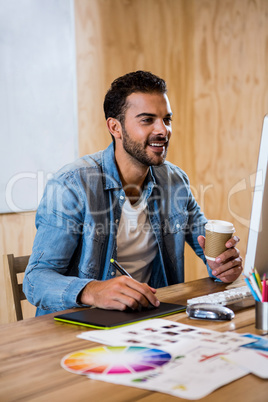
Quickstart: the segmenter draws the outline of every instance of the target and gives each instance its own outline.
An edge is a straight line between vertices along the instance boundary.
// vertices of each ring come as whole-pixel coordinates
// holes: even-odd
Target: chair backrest
[[[29,261],[30,256],[26,256],[16,257],[15,258],[13,254],[3,255],[4,263],[4,267],[5,275],[10,281],[14,304],[15,308],[15,312],[17,320],[22,320],[23,318],[22,310],[21,301],[26,299],[26,298],[22,290],[22,285],[18,279],[18,274],[24,273]]]

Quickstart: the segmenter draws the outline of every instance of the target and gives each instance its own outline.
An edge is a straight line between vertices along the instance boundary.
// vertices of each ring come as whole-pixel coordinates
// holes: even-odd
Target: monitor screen
[[[251,214],[247,248],[244,271],[245,275],[248,275],[251,270],[255,267],[261,276],[265,273],[268,273],[268,178],[267,171],[268,149],[268,114],[264,118],[258,161]]]

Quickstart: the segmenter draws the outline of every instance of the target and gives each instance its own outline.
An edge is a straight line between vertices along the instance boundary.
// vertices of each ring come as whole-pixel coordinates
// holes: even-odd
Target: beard
[[[167,145],[165,146],[165,150],[162,154],[151,156],[146,152],[146,148],[149,144],[147,140],[143,143],[137,142],[131,138],[128,133],[123,124],[122,125],[122,129],[123,135],[122,144],[125,151],[138,163],[148,167],[151,166],[159,166],[163,164],[166,158],[167,150]],[[154,141],[162,140],[163,142],[163,137],[155,136]]]

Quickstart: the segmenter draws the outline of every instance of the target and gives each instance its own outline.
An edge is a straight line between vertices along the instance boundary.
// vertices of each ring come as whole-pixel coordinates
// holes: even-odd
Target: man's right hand
[[[90,305],[101,308],[106,309],[124,310],[129,307],[134,310],[139,308],[141,306],[146,308],[150,304],[156,307],[158,307],[160,303],[155,295],[156,290],[145,283],[141,283],[133,279],[126,276],[122,276],[104,281],[92,281],[88,283],[81,293],[80,300],[82,304]]]

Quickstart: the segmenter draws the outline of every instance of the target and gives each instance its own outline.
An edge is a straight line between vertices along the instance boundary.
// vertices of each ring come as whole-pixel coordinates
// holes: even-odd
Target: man
[[[24,291],[29,301],[37,307],[37,315],[79,306],[92,305],[103,308],[123,310],[127,308],[136,309],[140,306],[160,305],[156,295],[156,288],[184,281],[184,244],[186,240],[207,266],[209,275],[225,282],[233,282],[242,272],[242,260],[235,246],[239,240],[236,236],[227,242],[228,249],[213,262],[206,260],[203,252],[205,243],[204,232],[205,218],[191,193],[187,176],[181,169],[165,161],[172,130],[171,125],[172,113],[168,98],[165,81],[148,72],[137,71],[118,78],[112,84],[105,97],[104,108],[108,128],[114,142],[105,150],[92,155],[88,155],[60,170],[48,184],[36,215],[37,232],[32,253],[24,280]],[[133,277],[118,275],[110,259],[116,259]]]

